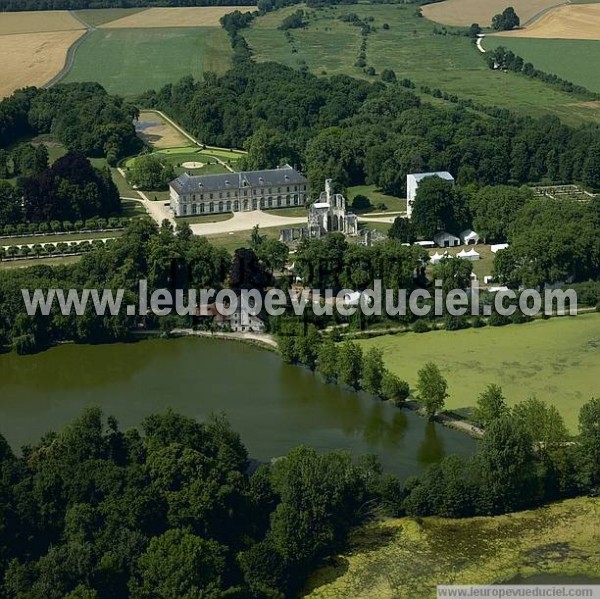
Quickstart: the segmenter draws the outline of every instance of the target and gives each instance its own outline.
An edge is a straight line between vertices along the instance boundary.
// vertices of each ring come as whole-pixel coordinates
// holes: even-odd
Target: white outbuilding
[[[460,238],[447,232],[441,232],[434,235],[434,241],[438,246],[443,248],[460,246],[461,242]]]
[[[424,179],[430,177],[437,177],[452,182],[454,185],[454,178],[449,172],[445,171],[436,171],[438,172],[416,173],[408,174],[406,182],[407,194],[407,217],[411,218],[414,202],[419,184]]]

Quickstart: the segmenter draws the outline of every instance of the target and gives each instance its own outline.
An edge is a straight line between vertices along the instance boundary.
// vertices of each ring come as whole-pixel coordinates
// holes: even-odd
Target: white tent
[[[452,247],[459,246],[461,242],[460,238],[447,232],[440,232],[435,235],[434,238],[435,243],[440,247]]]
[[[470,251],[465,252],[464,257],[467,259],[475,261],[480,259],[480,254],[476,251],[474,249],[468,250]]]
[[[440,262],[445,256],[444,255],[437,252],[437,251],[432,255],[430,257],[430,261],[432,264],[436,264]]]
[[[490,247],[492,253],[496,253],[500,250],[501,250],[505,249],[509,247],[509,243],[503,243],[499,244],[492,244]]]
[[[456,254],[457,259],[458,258],[465,259],[468,257],[469,253],[465,250],[462,250]]]
[[[461,241],[464,245],[475,244],[479,242],[480,237],[476,232],[471,229],[466,229],[459,234]]]

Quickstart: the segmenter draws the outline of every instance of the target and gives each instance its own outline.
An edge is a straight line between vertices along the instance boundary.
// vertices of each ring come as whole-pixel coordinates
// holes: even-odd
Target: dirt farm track
[[[497,34],[501,36],[554,39],[600,40],[600,4],[578,5],[569,4],[558,7],[545,14],[523,29]]]
[[[474,23],[479,23],[482,27],[491,25],[491,21],[494,15],[500,13],[509,5],[513,6],[520,18],[522,23],[526,23],[530,19],[543,11],[560,4],[560,0],[512,0],[507,4],[506,0],[447,0],[430,4],[422,7],[422,13],[426,18],[439,23],[455,26],[468,26]]]

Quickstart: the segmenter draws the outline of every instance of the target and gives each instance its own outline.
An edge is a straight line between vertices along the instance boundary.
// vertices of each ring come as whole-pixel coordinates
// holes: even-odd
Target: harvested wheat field
[[[561,4],[560,0],[511,0],[508,4],[506,0],[488,0],[484,2],[480,0],[445,0],[445,1],[427,5],[422,7],[422,12],[424,16],[433,21],[452,26],[468,26],[474,23],[478,23],[482,26],[490,26],[493,16],[501,12],[509,5],[513,7],[521,19],[521,23],[525,23],[533,17],[546,9]]]
[[[64,68],[68,49],[78,38],[84,34],[84,29],[74,31],[60,31],[30,34],[22,34],[0,35],[0,72],[2,76],[0,80],[0,98],[7,96],[17,89],[28,86],[40,86],[45,84]]]
[[[522,29],[496,34],[501,36],[554,39],[600,40],[600,4],[591,4],[589,5],[566,5],[558,7],[539,18],[530,25]]]
[[[0,35],[11,34],[17,34],[80,30],[84,29],[83,25],[67,11],[30,11],[26,12],[0,13]]]
[[[158,28],[181,27],[219,27],[221,16],[236,11],[248,12],[256,9],[254,7],[244,6],[228,6],[226,7],[194,7],[172,8],[153,8],[104,24],[102,28],[116,29],[131,28]]]

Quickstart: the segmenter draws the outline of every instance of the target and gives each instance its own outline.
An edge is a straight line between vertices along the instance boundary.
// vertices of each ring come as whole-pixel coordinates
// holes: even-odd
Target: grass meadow
[[[600,395],[600,314],[591,313],[572,317],[554,318],[547,321],[538,320],[526,324],[455,331],[434,331],[420,334],[409,332],[358,341],[365,351],[373,346],[382,349],[387,368],[415,387],[418,370],[429,361],[436,363],[448,381],[449,395],[445,405],[451,409],[461,409],[474,406],[478,396],[489,383],[501,385],[509,406],[535,395],[558,408],[571,432],[576,432],[579,408],[590,399]]]
[[[127,96],[134,96],[150,89],[158,89],[168,83],[175,83],[187,74],[199,79],[206,70],[222,73],[229,68],[232,53],[226,31],[216,27],[201,28],[97,29],[90,34],[76,51],[73,66],[63,82],[96,81],[103,85],[109,93]]]
[[[539,39],[520,37],[505,37],[487,36],[483,43],[485,49],[493,49],[500,46],[504,46],[534,65],[540,70],[551,73],[596,92],[600,92],[600,70],[598,66],[600,62],[600,41],[587,40]]]
[[[326,565],[311,576],[305,597],[312,599],[388,599],[392,597],[418,599],[431,599],[436,596],[436,584],[489,584],[509,581],[518,575],[524,577],[542,573],[551,575],[600,577],[600,530],[597,525],[600,514],[600,498],[579,498],[558,502],[533,510],[493,517],[483,517],[454,520],[439,518],[403,518],[372,522],[355,530],[349,537],[350,548],[343,554],[331,558]]]
[[[580,98],[556,90],[541,82],[531,80],[517,74],[492,71],[487,67],[483,56],[468,38],[460,35],[435,35],[433,29],[440,26],[416,14],[414,6],[392,5],[359,5],[339,6],[310,11],[309,25],[304,29],[293,30],[288,41],[283,31],[277,29],[282,19],[296,7],[274,12],[259,18],[244,34],[258,61],[277,61],[295,67],[307,66],[313,73],[332,75],[343,73],[376,81],[379,76],[367,77],[362,69],[354,66],[358,56],[361,39],[359,28],[338,20],[340,15],[354,12],[362,18],[373,17],[372,25],[377,29],[367,37],[367,64],[374,67],[378,74],[385,68],[393,68],[398,78],[409,78],[419,86],[425,85],[464,97],[469,97],[482,104],[503,106],[533,116],[550,113],[557,115],[569,124],[579,124],[586,121],[600,122],[600,111],[579,104]],[[389,29],[383,29],[383,23],[389,24]]]

